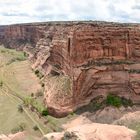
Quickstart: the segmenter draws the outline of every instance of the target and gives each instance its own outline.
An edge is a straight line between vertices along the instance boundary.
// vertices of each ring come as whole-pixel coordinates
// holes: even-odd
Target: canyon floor
[[[97,127],[100,133],[109,133],[105,131],[102,131],[102,127],[98,125],[107,123],[108,124],[112,124],[114,126],[103,126],[105,128],[115,132],[119,135],[118,129],[123,130],[127,129],[128,133],[127,127],[136,131],[137,133],[136,140],[140,140],[140,122],[139,115],[140,117],[139,107],[136,106],[125,108],[122,107],[118,109],[118,108],[109,107],[99,110],[95,111],[94,104],[91,103],[87,106],[81,108],[75,112],[70,114],[66,117],[62,118],[55,118],[49,115],[43,117],[38,115],[36,111],[31,111],[31,107],[23,107],[24,112],[20,112],[19,109],[23,104],[23,99],[27,99],[33,96],[40,106],[43,105],[43,95],[35,95],[39,92],[43,93],[43,89],[41,81],[35,74],[34,70],[32,70],[30,62],[27,59],[27,57],[24,52],[17,51],[12,49],[8,49],[1,46],[0,49],[0,134],[8,135],[12,133],[12,134],[23,131],[24,134],[19,134],[19,137],[15,138],[4,138],[1,140],[10,140],[8,139],[16,140],[20,139],[21,140],[39,140],[45,135],[48,139],[50,135],[56,140],[59,140],[58,136],[55,139],[55,135],[63,135],[62,131],[71,128],[76,131],[79,128],[73,128],[74,126],[78,126],[82,124],[92,124],[94,125],[94,127],[92,125],[85,126],[80,127],[81,131],[84,131],[86,128],[91,134],[90,129],[93,128],[96,130]],[[126,128],[116,128],[114,125],[122,125],[126,126]],[[97,124],[93,124],[94,123],[99,123]]]
[[[22,98],[27,98],[31,97],[31,94],[34,94],[38,92],[43,92],[43,88],[42,88],[39,80],[30,66],[30,62],[26,59],[26,57],[23,52],[18,52],[14,50],[4,48],[2,45],[0,48],[0,134],[4,134],[6,135],[11,133],[15,133],[19,131],[22,129],[27,132],[26,135],[26,140],[39,139],[45,134],[49,132],[59,131],[62,129],[58,127],[60,126],[60,124],[66,121],[70,116],[68,118],[58,119],[52,117],[48,115],[49,116],[40,119],[36,112],[32,112],[30,109],[26,108],[24,112],[20,112],[18,111],[18,107],[23,104],[23,102]],[[42,94],[41,96],[36,99],[38,103],[43,104]],[[40,128],[40,129],[35,131],[33,128],[36,126]],[[44,124],[46,121],[47,125]]]

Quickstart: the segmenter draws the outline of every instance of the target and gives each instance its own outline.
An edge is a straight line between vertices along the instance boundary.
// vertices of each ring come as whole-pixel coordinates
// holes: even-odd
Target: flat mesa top
[[[21,25],[32,26],[40,26],[51,25],[49,26],[54,25],[74,25],[87,24],[91,25],[106,26],[114,26],[125,27],[129,27],[127,26],[131,27],[132,25],[132,27],[136,26],[140,27],[140,23],[124,23],[114,22],[98,21],[50,21],[46,22],[42,22],[28,23],[15,24],[7,25],[0,25],[0,27],[3,26],[18,26],[16,25],[21,26],[19,25],[23,26]]]

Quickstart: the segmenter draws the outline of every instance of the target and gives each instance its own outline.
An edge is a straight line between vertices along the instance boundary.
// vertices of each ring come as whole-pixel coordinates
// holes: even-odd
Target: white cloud
[[[140,22],[140,0],[0,0],[0,24],[8,24],[19,23],[36,22],[43,21],[43,22],[47,21],[62,20],[103,20],[108,21],[129,22]]]

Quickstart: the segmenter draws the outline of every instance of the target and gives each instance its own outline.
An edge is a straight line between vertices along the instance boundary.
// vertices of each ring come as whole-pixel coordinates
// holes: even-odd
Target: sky
[[[37,22],[58,21],[90,20],[104,21],[119,22],[129,22],[136,23],[134,22],[140,23],[140,0],[0,0],[0,24],[3,25],[7,24],[24,23]]]

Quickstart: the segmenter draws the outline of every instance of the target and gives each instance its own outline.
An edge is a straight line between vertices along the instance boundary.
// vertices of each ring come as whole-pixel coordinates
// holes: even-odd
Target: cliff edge
[[[52,22],[44,23],[26,24],[16,25],[0,26],[0,43],[10,48],[14,48],[18,50],[22,50],[29,54],[29,58],[32,63],[32,68],[44,74],[43,78],[45,86],[44,101],[49,110],[50,114],[60,117],[65,115],[81,106],[88,104],[91,100],[100,95],[106,97],[110,93],[116,94],[116,95],[130,99],[135,103],[140,102],[140,24],[126,24],[102,22],[94,22],[91,21],[87,22]]]

